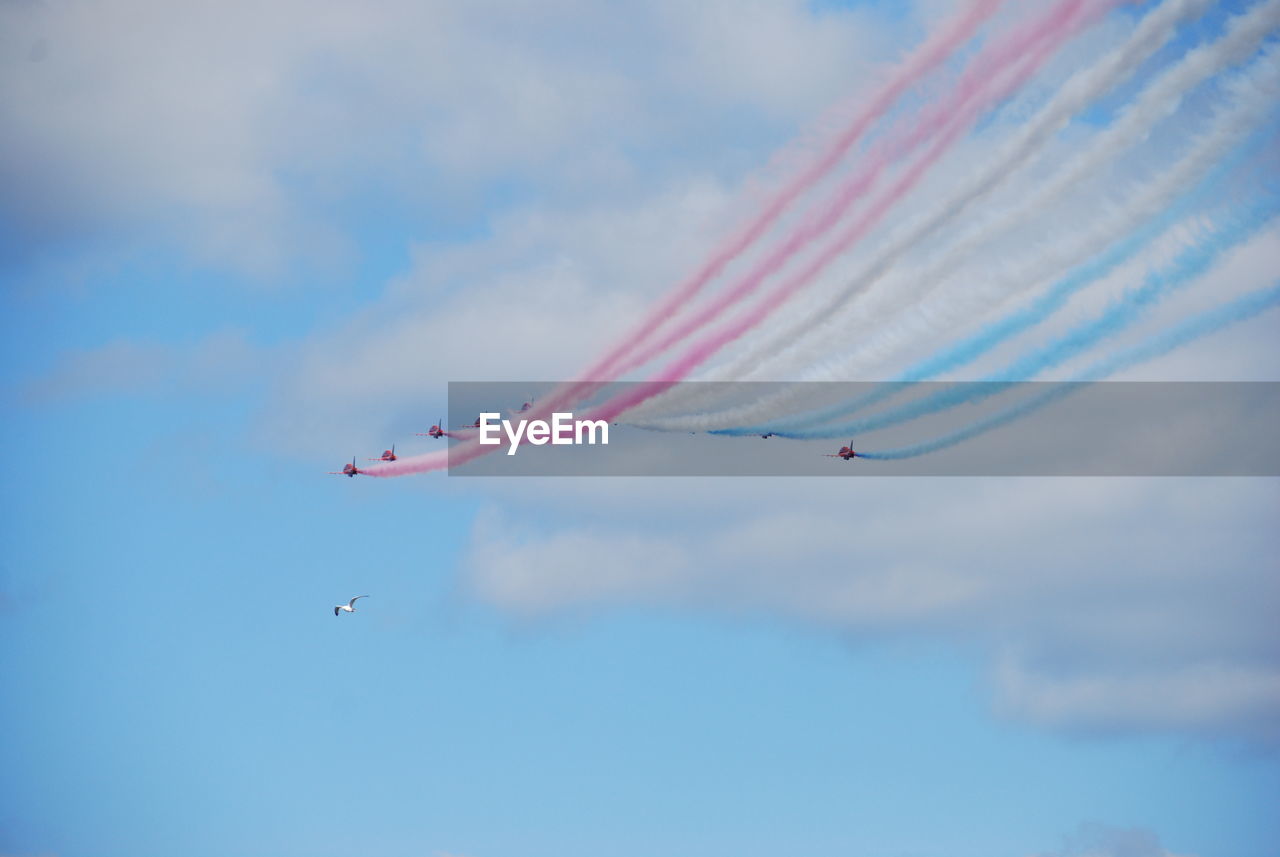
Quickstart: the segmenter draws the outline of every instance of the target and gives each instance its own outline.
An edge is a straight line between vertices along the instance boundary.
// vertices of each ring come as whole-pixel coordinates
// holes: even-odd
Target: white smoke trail
[[[1155,120],[1169,107],[1169,98],[1180,98],[1178,84],[1191,84],[1209,74],[1223,62],[1233,63],[1255,52],[1269,30],[1280,24],[1280,3],[1255,8],[1254,12],[1237,20],[1222,42],[1189,56],[1185,62],[1158,79],[1140,96],[1133,109],[1107,130],[1103,144],[1110,146],[1117,140],[1145,133],[1146,126],[1131,119],[1141,113]],[[919,331],[884,329],[876,339],[839,360],[826,362],[805,375],[803,380],[832,380],[853,374],[863,365],[874,363],[896,344],[909,342]],[[1034,263],[1010,274],[1005,283],[1042,282],[1066,258],[1061,254],[1035,254]],[[771,414],[787,412],[797,393],[784,391],[760,402],[749,414],[740,408],[741,425],[751,425]],[[1066,182],[1079,180],[1086,171],[1103,160],[1095,147],[1072,164],[1042,196],[1064,193]],[[1090,240],[1076,244],[1076,254],[1084,258],[1106,247],[1109,229],[1124,230],[1134,214],[1124,224],[1115,219],[1089,233]],[[948,252],[928,273],[911,277],[928,294],[960,260],[957,253]],[[1277,52],[1273,49],[1252,65],[1245,79],[1249,86],[1260,85],[1262,80],[1276,77]],[[1232,144],[1226,136],[1210,141],[1204,160],[1213,158],[1220,146]],[[1263,90],[1255,94],[1254,112],[1276,96]],[[803,418],[782,422],[770,422],[768,427],[782,429],[800,425]],[[1020,208],[1004,221],[1004,228],[1012,228],[1018,217],[1030,216]],[[956,320],[955,314],[934,319],[936,327],[948,326]],[[868,312],[868,324],[882,324],[883,313]],[[1154,213],[1164,204],[1160,201],[1146,205],[1146,212]],[[820,347],[829,352],[833,344],[827,341]]]
[[[1093,67],[1074,74],[1048,103],[1002,148],[1001,153],[928,216],[890,240],[868,272],[825,301],[805,307],[804,317],[779,332],[774,325],[764,340],[709,375],[708,380],[742,379],[768,358],[783,353],[782,362],[795,360],[797,338],[822,325],[837,306],[843,306],[875,281],[910,248],[955,219],[971,205],[1002,185],[1013,171],[1028,163],[1071,117],[1116,86],[1169,39],[1180,21],[1206,10],[1209,0],[1168,0],[1141,21],[1127,42]],[[705,422],[693,417],[682,421],[656,421],[653,426],[697,428],[733,425],[741,420]],[[650,414],[682,405],[691,407],[686,393],[684,398],[669,397],[646,405],[644,411]],[[1123,133],[1134,133],[1148,114],[1132,118]],[[1103,160],[1107,154],[1100,150],[1088,162]],[[1150,97],[1151,102],[1165,96],[1165,89]],[[1265,5],[1274,14],[1277,4],[1272,0]],[[1212,60],[1198,60],[1197,65],[1214,65]],[[1230,54],[1224,45],[1215,56]],[[1069,188],[1071,183],[1064,178],[1060,187]],[[1037,196],[1051,197],[1050,190]],[[1241,35],[1233,43],[1245,41]],[[1184,78],[1193,77],[1189,69]]]
[[[1055,247],[1038,248],[1019,264],[1006,266],[1002,273],[970,288],[939,294],[933,302],[910,307],[891,328],[882,327],[879,333],[826,371],[832,376],[845,376],[880,360],[897,346],[949,330],[978,311],[988,310],[1100,253],[1169,208],[1182,194],[1195,185],[1237,145],[1260,126],[1275,109],[1280,88],[1280,50],[1272,48],[1252,64],[1243,78],[1233,81],[1230,105],[1217,113],[1210,128],[1200,134],[1178,161],[1138,191],[1127,195],[1123,204],[1089,220],[1089,228],[1071,233],[1069,239]]]
[[[1077,152],[1046,180],[1038,181],[1023,194],[1017,194],[1018,204],[1001,210],[966,233],[926,270],[910,277],[908,286],[868,294],[861,306],[848,303],[838,315],[821,314],[824,336],[798,339],[794,347],[773,362],[803,367],[830,354],[832,346],[847,343],[850,323],[856,321],[864,328],[875,328],[892,315],[931,293],[957,267],[994,238],[1006,234],[1044,210],[1127,149],[1147,138],[1155,124],[1177,110],[1187,93],[1211,77],[1248,59],[1280,24],[1280,0],[1269,0],[1230,21],[1223,36],[1211,44],[1200,46],[1151,81],[1118,118],[1097,135],[1088,147]],[[922,235],[913,233],[905,242],[895,242],[889,258],[880,261],[863,279],[874,282]],[[806,376],[806,380],[830,380],[833,367],[827,367],[824,373]],[[790,331],[800,338],[811,328]],[[874,298],[880,298],[879,305],[866,306]],[[753,370],[746,378],[761,374]]]
[[[824,371],[827,379],[849,377],[862,366],[872,364],[900,345],[945,333],[978,311],[987,310],[1107,249],[1169,208],[1189,188],[1198,184],[1227,154],[1260,125],[1275,108],[1280,90],[1280,49],[1272,48],[1251,65],[1247,74],[1232,84],[1235,97],[1179,161],[1136,193],[1129,196],[1124,205],[1091,220],[1088,229],[1072,233],[1069,242],[1035,253],[1024,263],[1006,266],[1000,274],[968,289],[951,291],[922,306],[913,307],[877,336]],[[670,422],[682,430],[689,424],[712,429],[750,425],[786,414],[786,398],[796,394],[783,392],[731,411],[664,421],[651,427],[667,429]]]

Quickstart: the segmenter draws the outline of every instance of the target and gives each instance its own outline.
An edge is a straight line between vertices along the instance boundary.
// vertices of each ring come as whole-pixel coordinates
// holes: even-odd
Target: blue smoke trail
[[[891,381],[879,385],[871,392],[825,409],[797,416],[784,417],[753,426],[718,430],[711,433],[742,436],[768,433],[791,437],[830,436],[825,434],[809,435],[801,431],[788,431],[798,426],[818,424],[846,416],[892,396],[914,383],[966,365],[1008,339],[1043,321],[1064,305],[1070,297],[1131,259],[1148,244],[1189,215],[1208,196],[1220,187],[1234,171],[1272,140],[1278,123],[1273,121],[1238,148],[1162,214],[1140,226],[1094,259],[1079,265],[1030,305],[991,323],[977,333],[916,364]],[[834,434],[849,433],[832,430]]]
[[[959,430],[919,444],[876,452],[858,452],[859,457],[874,460],[897,460],[917,457],[947,448],[1016,420],[1120,370],[1158,357],[1222,328],[1248,319],[1280,303],[1280,280],[1271,285],[1195,317],[1138,345],[1122,351],[1096,364],[1069,381],[1054,385],[1044,392],[1006,410]]]
[[[1130,291],[1096,318],[1078,326],[1044,347],[1032,350],[1003,369],[989,375],[980,382],[953,386],[888,411],[836,425],[804,430],[775,432],[778,436],[805,439],[851,436],[897,424],[963,404],[976,402],[1001,392],[1017,382],[1031,378],[1080,354],[1102,341],[1118,334],[1142,316],[1143,312],[1173,291],[1191,282],[1211,269],[1224,254],[1268,224],[1280,213],[1280,197],[1275,188],[1267,187],[1263,196],[1244,210],[1230,214],[1225,224],[1182,252],[1166,268],[1149,273],[1140,287]]]

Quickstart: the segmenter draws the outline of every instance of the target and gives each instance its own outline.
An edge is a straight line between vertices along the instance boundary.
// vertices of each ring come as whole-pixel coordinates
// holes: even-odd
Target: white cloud
[[[1209,728],[1277,739],[1273,724],[1280,707],[1280,664],[1251,665],[1215,659],[1212,652],[1205,652],[1203,661],[1135,672],[1127,665],[1092,664],[1073,675],[1052,671],[1038,671],[1006,656],[995,672],[1001,710],[1047,727],[1062,727],[1103,731],[1155,729],[1201,731]]]
[[[640,535],[574,530],[541,537],[531,534],[517,535],[520,525],[492,510],[478,518],[473,530],[471,558],[477,573],[471,581],[482,597],[518,606],[520,612],[531,615],[585,598],[589,600],[661,599],[666,592],[690,579],[691,557],[681,546]]]
[[[752,163],[751,144],[734,140],[745,129],[777,137],[864,77],[870,64],[887,60],[899,38],[883,38],[890,24],[857,12],[813,18],[804,2],[731,4],[638,3],[619,6],[564,0],[536,4],[395,2],[370,10],[336,2],[96,2],[6,3],[0,13],[0,120],[8,130],[0,144],[3,214],[33,243],[107,231],[119,240],[137,229],[172,233],[204,259],[272,276],[287,262],[320,255],[318,267],[344,254],[336,209],[363,195],[382,193],[447,223],[453,205],[472,215],[488,181],[515,178],[552,196],[600,196],[653,180],[652,166],[670,163],[688,171],[692,158],[715,170]]]
[[[997,711],[1047,728],[1092,732],[1164,730],[1278,740],[1274,725],[1280,712],[1280,672],[1272,617],[1280,604],[1273,557],[1278,546],[1267,522],[1279,498],[1275,480],[916,480],[742,480],[687,485],[681,480],[652,480],[652,484],[601,479],[563,488],[552,481],[510,486],[513,511],[539,496],[543,510],[536,518],[509,511],[502,527],[478,526],[469,563],[470,580],[481,598],[519,615],[643,603],[773,616],[864,636],[892,638],[907,635],[965,645],[986,657]],[[506,532],[526,529],[517,540]]]
[[[1068,836],[1062,850],[1039,853],[1033,857],[1179,857],[1163,847],[1158,836],[1149,830],[1138,828],[1122,828],[1094,823],[1081,825],[1074,833]]]
[[[23,398],[29,403],[42,404],[88,395],[171,395],[182,392],[207,392],[236,387],[262,366],[262,350],[250,344],[242,330],[226,329],[210,335],[193,346],[183,347],[119,339],[97,348],[66,352],[49,372],[27,383],[22,390]]]
[[[580,368],[585,356],[597,353],[647,308],[647,296],[683,273],[731,215],[735,196],[710,178],[660,190],[641,204],[530,211],[499,219],[492,237],[475,244],[419,247],[414,271],[390,284],[386,298],[333,332],[318,334],[297,350],[293,361],[280,375],[265,422],[267,434],[311,435],[317,451],[334,443],[365,441],[410,417],[417,420],[438,418],[448,380],[561,380]],[[304,439],[301,450],[312,451]]]

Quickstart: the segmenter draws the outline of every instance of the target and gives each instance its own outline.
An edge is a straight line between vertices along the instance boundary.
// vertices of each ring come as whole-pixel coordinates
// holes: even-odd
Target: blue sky
[[[610,6],[567,0],[542,6],[393,4],[373,14],[336,4],[11,5],[0,12],[1,87],[0,200],[6,472],[0,572],[0,855],[520,855],[1082,855],[1256,857],[1277,852],[1275,727],[1276,485],[1270,480],[872,480],[816,486],[800,481],[338,479],[324,474],[354,455],[424,449],[450,380],[559,378],[583,363],[687,269],[755,198],[751,177],[771,174],[770,155],[840,101],[856,98],[953,4],[664,3]],[[1166,377],[1275,377],[1275,322],[1261,317],[1160,366]],[[1094,28],[1032,87],[1031,100],[1132,29],[1135,12],[1123,12]],[[1214,34],[1233,2],[1184,32],[1138,79]],[[1274,229],[1232,263],[1230,283],[1275,259]],[[1194,98],[1161,129],[1171,140],[1203,105]],[[367,592],[356,614],[334,619],[331,605]],[[1065,135],[1106,122],[1106,105]]]

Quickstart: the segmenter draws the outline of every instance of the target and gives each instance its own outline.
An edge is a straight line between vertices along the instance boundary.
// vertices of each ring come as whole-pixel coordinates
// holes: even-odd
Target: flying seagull
[[[370,597],[366,595],[353,597],[346,605],[338,605],[334,607],[334,615],[337,616],[342,612],[352,613],[356,611],[354,605],[359,598]]]

